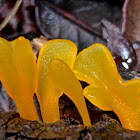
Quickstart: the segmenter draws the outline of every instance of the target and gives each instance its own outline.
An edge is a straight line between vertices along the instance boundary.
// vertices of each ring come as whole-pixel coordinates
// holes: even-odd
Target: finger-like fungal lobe
[[[140,79],[134,79],[124,82],[120,75],[118,73],[116,65],[114,60],[111,54],[107,48],[103,45],[98,43],[94,44],[80,52],[77,57],[77,49],[76,45],[72,42],[64,39],[57,39],[49,41],[44,45],[40,52],[37,64],[29,41],[23,37],[19,37],[19,38],[11,42],[4,39],[0,37],[0,79],[6,91],[9,95],[15,102],[19,113],[21,117],[26,119],[33,120],[39,120],[35,106],[33,100],[33,94],[36,93],[40,103],[42,118],[45,123],[60,121],[59,106],[58,102],[60,97],[63,93],[67,95],[73,102],[77,108],[83,120],[84,126],[90,126],[91,124],[89,115],[87,110],[85,101],[84,96],[94,105],[105,111],[114,111],[119,118],[124,128],[132,130],[140,130]],[[83,90],[79,80],[87,82],[89,85]]]
[[[84,95],[91,103],[95,105],[101,109],[106,111],[110,111],[112,110],[116,113],[120,120],[124,128],[134,130],[140,130],[140,80],[136,79],[133,79],[129,81],[125,82],[122,79],[118,73],[115,62],[114,61],[112,56],[109,51],[104,45],[98,43],[92,45],[81,52],[80,52],[75,61],[74,65],[73,70],[75,74],[78,79],[86,82],[90,85],[84,89]]]
[[[60,120],[59,111],[59,106],[58,102],[61,95],[64,93],[73,101],[77,108],[83,120],[84,125],[88,126],[91,125],[90,120],[86,106],[83,94],[83,91],[80,83],[72,71],[72,69],[77,53],[77,48],[73,42],[67,40],[61,39],[55,39],[57,40],[48,41],[41,50],[39,56],[37,65],[38,69],[38,86],[37,95],[39,99],[41,110],[42,117],[44,122],[54,122]]]
[[[37,71],[36,60],[35,60],[31,45],[29,41],[23,37],[18,37],[20,38],[13,40],[15,41],[8,41],[2,38],[0,38],[0,80],[2,83],[6,91],[9,95],[15,102],[19,113],[22,118],[30,120],[39,120],[38,116],[33,100],[33,95],[36,91],[37,87]]]

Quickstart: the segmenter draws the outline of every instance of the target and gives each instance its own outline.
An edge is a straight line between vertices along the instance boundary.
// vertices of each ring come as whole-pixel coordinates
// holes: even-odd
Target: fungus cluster
[[[59,113],[59,106],[58,102],[60,97],[63,93],[67,95],[74,103],[78,110],[83,120],[84,125],[89,126],[91,125],[90,118],[87,110],[86,105],[84,98],[85,97],[94,105],[98,107],[103,110],[110,111],[114,111],[119,118],[124,128],[134,130],[140,130],[140,100],[139,102],[140,94],[139,96],[140,88],[140,80],[134,79],[124,82],[121,77],[118,73],[114,60],[108,49],[103,45],[98,43],[94,44],[87,48],[82,51],[77,55],[77,49],[76,45],[72,42],[67,40],[61,39],[57,39],[49,41],[44,45],[40,52],[39,57],[37,63],[36,63],[30,42],[23,37],[20,37],[11,42],[4,39],[0,37],[0,79],[6,91],[9,95],[15,102],[19,113],[21,117],[30,120],[35,120],[40,121],[33,101],[33,94],[36,93],[40,104],[42,117],[44,122],[46,123],[58,121],[60,120]],[[79,81],[79,80],[87,82],[90,85],[83,89]]]

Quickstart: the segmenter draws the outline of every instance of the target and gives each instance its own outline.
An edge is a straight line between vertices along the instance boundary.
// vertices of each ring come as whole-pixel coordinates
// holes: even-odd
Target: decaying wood
[[[118,140],[134,140],[139,139],[140,135],[140,132],[137,132],[123,129],[119,123],[115,120],[111,118],[106,115],[103,115],[100,119],[100,121],[96,123],[96,124],[89,127],[86,127],[80,124],[76,121],[70,118],[54,123],[49,123],[47,124],[39,122],[25,120],[19,117],[19,114],[15,112],[3,113],[1,111],[0,116],[0,139],[5,139],[9,140],[10,139],[14,140],[15,139],[19,140],[24,139],[41,139],[65,139],[69,140],[74,139],[74,140],[81,139],[87,139],[91,140],[92,139],[97,140],[102,139],[113,140],[111,139]]]

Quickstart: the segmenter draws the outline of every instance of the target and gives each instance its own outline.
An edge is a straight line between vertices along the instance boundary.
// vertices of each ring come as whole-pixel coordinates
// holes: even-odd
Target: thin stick
[[[22,2],[22,0],[17,0],[17,1],[14,6],[10,13],[9,14],[0,25],[0,31],[7,25],[10,20],[16,13],[20,6]]]

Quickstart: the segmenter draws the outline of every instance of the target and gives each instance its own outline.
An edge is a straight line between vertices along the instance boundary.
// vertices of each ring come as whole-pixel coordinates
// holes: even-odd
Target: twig
[[[9,14],[0,25],[0,31],[7,25],[10,20],[16,13],[20,6],[22,2],[22,0],[17,0],[17,1],[14,6],[10,13]]]
[[[121,32],[124,33],[125,32],[126,20],[126,10],[129,0],[125,0],[122,10],[122,27]]]

